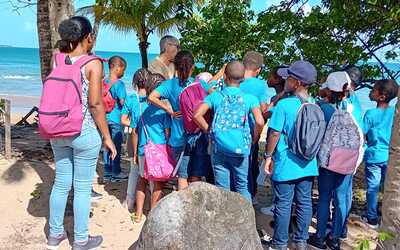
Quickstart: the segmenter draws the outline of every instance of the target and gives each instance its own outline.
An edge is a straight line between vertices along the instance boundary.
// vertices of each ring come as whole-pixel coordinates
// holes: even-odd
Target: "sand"
[[[16,250],[22,249],[39,250],[44,249],[48,230],[48,202],[54,177],[54,165],[52,153],[47,142],[39,138],[35,127],[12,127],[13,156],[12,160],[5,160],[0,154],[0,189],[3,195],[0,201],[0,210],[2,214],[0,218],[0,250],[7,250],[11,249]],[[103,199],[92,204],[92,216],[89,223],[90,233],[94,235],[101,234],[104,238],[102,249],[124,250],[132,248],[133,243],[137,240],[141,227],[132,224],[129,212],[121,204],[125,196],[126,183],[120,183],[102,184],[100,178],[103,167],[99,161],[96,177],[94,181],[94,189],[104,195]],[[377,232],[368,228],[365,224],[361,223],[357,216],[352,215],[349,226],[349,239],[344,242],[342,249],[354,249],[358,240],[376,237]],[[257,228],[272,235],[272,229],[269,224],[273,217],[263,215],[258,212],[259,207],[270,205],[271,199],[271,192],[270,187],[264,187],[260,186],[257,198],[259,205],[255,206],[256,212]],[[72,240],[73,231],[72,222],[72,204],[69,200],[66,211],[65,222],[70,241]],[[61,250],[70,249],[69,242],[64,242],[60,248]],[[122,164],[124,171],[127,171],[128,162],[124,156]],[[315,231],[315,219],[310,231]],[[355,207],[361,207],[360,203],[355,201]],[[359,210],[353,211],[359,215]]]

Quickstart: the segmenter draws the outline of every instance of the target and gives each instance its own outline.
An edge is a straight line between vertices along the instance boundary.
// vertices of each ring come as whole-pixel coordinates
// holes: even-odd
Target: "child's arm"
[[[169,141],[170,137],[170,128],[166,128],[165,130],[166,140]]]
[[[137,155],[138,149],[138,139],[137,128],[133,128],[131,134],[130,134],[132,142],[133,151],[133,160],[134,164],[138,164],[138,153]]]
[[[259,143],[258,142],[264,126],[264,121],[261,110],[259,107],[256,107],[252,109],[252,112],[254,116],[255,120],[255,126],[253,138],[253,144]]]
[[[204,117],[204,116],[210,108],[207,103],[202,103],[195,112],[193,119],[198,126],[205,132],[207,133],[209,128],[209,126],[207,122]]]
[[[125,114],[122,114],[121,117],[121,124],[124,126],[129,127],[130,125],[130,120],[129,115]]]
[[[176,118],[178,118],[181,116],[181,112],[174,112],[171,106],[161,100],[161,94],[156,90],[154,90],[149,96],[148,98],[149,102],[162,109],[170,115]]]

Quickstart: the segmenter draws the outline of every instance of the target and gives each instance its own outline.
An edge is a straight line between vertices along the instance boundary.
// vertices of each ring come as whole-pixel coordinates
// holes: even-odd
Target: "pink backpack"
[[[143,128],[147,143],[144,147],[145,160],[144,171],[144,176],[147,180],[154,181],[167,181],[173,177],[173,174],[176,163],[172,156],[172,151],[169,145],[165,144],[154,144],[148,134],[143,118],[142,106],[140,102],[139,97],[137,95],[139,105],[141,120]]]
[[[194,82],[186,87],[181,93],[179,97],[180,109],[182,113],[183,121],[184,128],[187,133],[191,134],[195,133],[199,131],[199,127],[197,125],[193,120],[193,116],[196,110],[200,105],[208,94],[201,84],[201,80],[208,82],[212,77],[212,75],[208,73],[200,73],[196,78]],[[209,113],[206,117],[206,120],[210,121],[210,116]]]
[[[80,134],[83,120],[82,93],[82,85],[83,77],[81,72],[81,68],[92,60],[99,60],[99,57],[86,55],[82,57],[72,64],[66,64],[66,55],[62,53],[55,54],[55,66],[56,66],[44,82],[39,109],[39,130],[42,137],[47,139],[68,137]]]

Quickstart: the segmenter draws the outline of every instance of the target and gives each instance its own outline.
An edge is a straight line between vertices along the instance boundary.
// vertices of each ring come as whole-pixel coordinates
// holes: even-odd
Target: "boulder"
[[[236,193],[226,191],[209,184],[202,182],[192,183],[186,190],[171,193],[160,201],[158,205],[150,212],[144,225],[138,240],[135,244],[134,249],[141,250],[188,250],[204,250],[208,249],[217,250],[254,250],[263,249],[258,235],[256,229],[255,214],[252,205],[240,195]]]

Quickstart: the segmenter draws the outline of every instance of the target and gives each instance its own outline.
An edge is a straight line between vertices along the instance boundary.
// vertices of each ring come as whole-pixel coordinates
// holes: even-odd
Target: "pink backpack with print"
[[[39,112],[39,130],[42,137],[47,139],[68,137],[80,134],[83,120],[82,93],[82,85],[83,77],[81,72],[81,68],[91,61],[94,60],[99,60],[99,58],[95,56],[84,55],[73,64],[66,64],[66,55],[62,53],[55,54],[55,67],[43,83],[43,89],[38,114]]]
[[[212,78],[212,75],[206,72],[198,74],[194,82],[186,87],[181,93],[179,97],[180,109],[182,113],[183,122],[184,128],[186,133],[192,134],[198,132],[200,129],[197,124],[193,120],[193,116],[196,110],[204,100],[204,99],[208,94],[201,84],[201,80],[207,82]],[[207,121],[211,121],[209,112],[207,113],[206,118]]]

